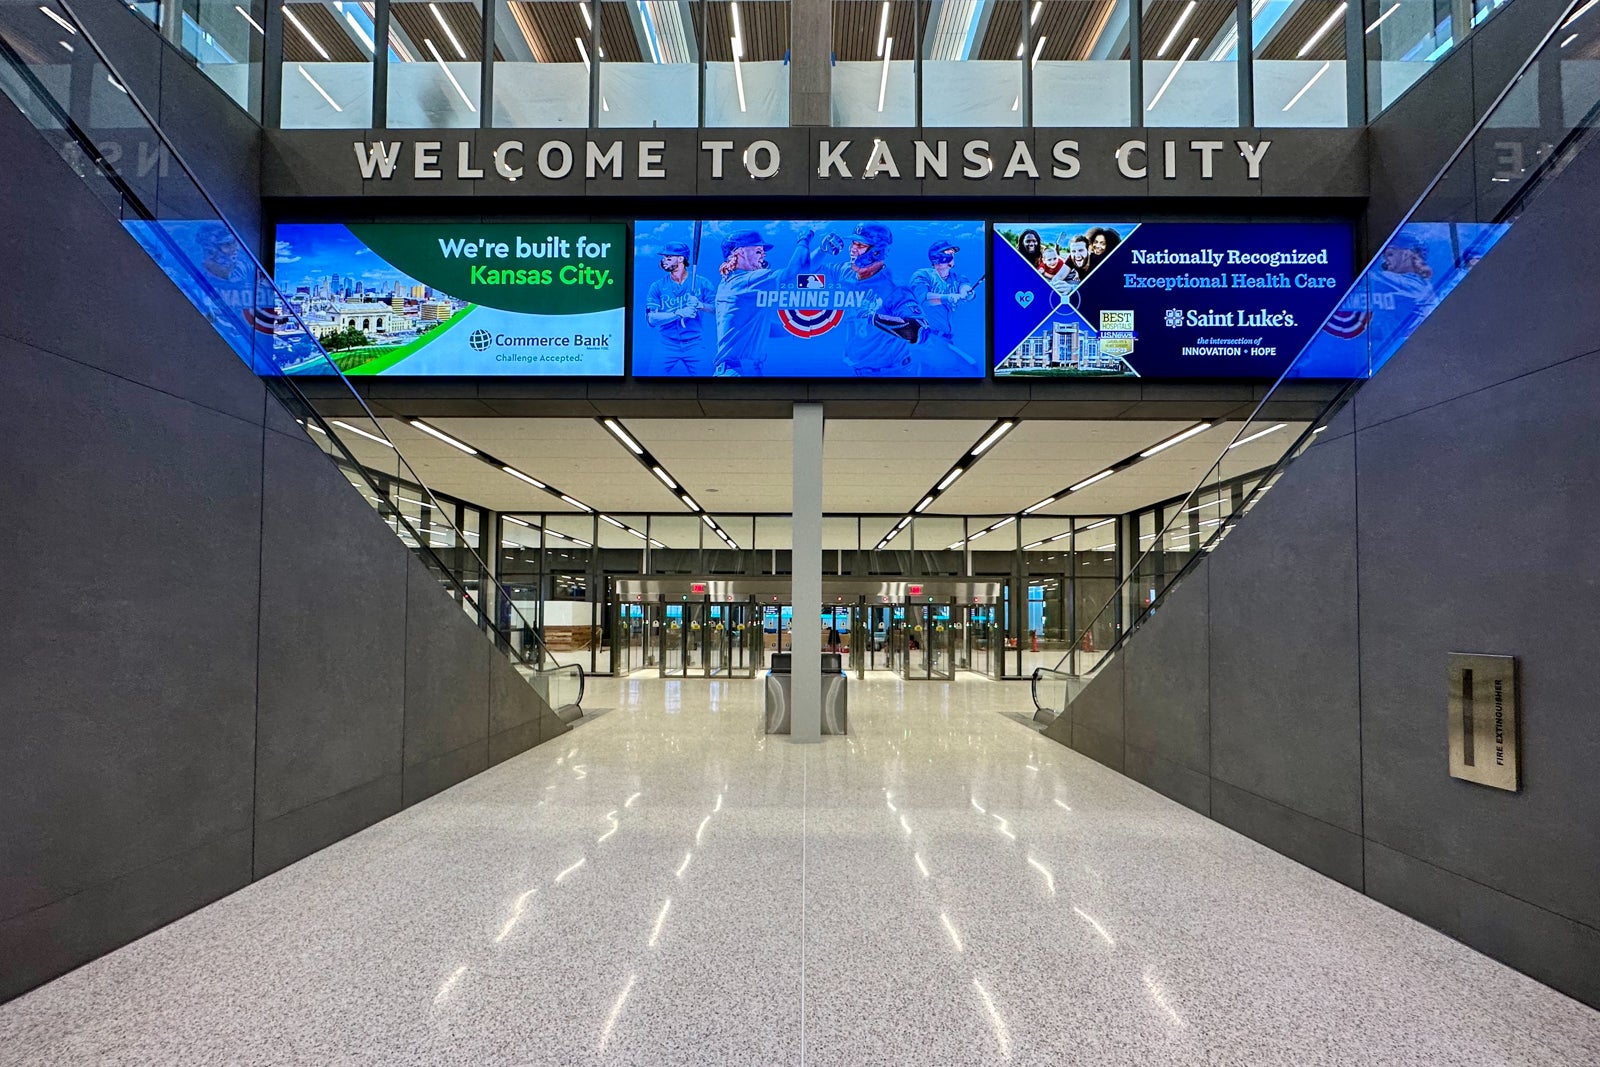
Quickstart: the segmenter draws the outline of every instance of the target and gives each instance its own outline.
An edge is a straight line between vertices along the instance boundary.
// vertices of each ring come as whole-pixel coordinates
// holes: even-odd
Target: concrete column
[[[790,127],[826,127],[831,125],[832,0],[793,0],[790,4]]]
[[[793,405],[792,606],[793,616],[792,646],[791,739],[797,742],[816,742],[821,740],[821,693],[820,656],[822,651],[819,621],[822,596],[822,454],[824,430],[823,410],[820,404],[800,403]]]

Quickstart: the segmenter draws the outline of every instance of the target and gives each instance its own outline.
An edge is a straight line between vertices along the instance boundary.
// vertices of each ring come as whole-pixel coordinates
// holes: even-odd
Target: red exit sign
[[[707,589],[706,583],[691,583],[691,592],[694,594],[702,594],[706,593]]]
[[[924,588],[920,585],[908,585],[908,594],[911,596],[918,596],[922,594]]]

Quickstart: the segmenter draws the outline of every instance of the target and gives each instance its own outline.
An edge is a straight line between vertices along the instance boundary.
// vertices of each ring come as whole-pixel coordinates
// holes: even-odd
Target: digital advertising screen
[[[1050,377],[1277,378],[1314,337],[1353,281],[1353,234],[1342,223],[1048,223],[995,223],[992,236],[994,358],[996,375]]]
[[[638,376],[804,378],[984,378],[988,360],[984,295],[985,227],[978,221],[722,221],[639,221],[635,227],[633,272],[633,373]]]
[[[274,278],[310,331],[347,375],[476,376],[622,375],[624,368],[626,233],[623,224],[513,223],[407,223],[279,224],[276,232]],[[303,373],[328,372],[321,360],[308,362]]]

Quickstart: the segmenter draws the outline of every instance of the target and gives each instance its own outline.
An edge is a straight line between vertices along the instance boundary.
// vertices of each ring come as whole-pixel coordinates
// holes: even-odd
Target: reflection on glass
[[[916,61],[918,6],[915,0],[837,0],[833,5],[832,125],[836,126],[903,127],[916,125]]]
[[[483,40],[482,8],[479,2],[464,0],[395,0],[390,6],[389,73],[388,78],[388,126],[392,128],[442,128],[478,126]]]
[[[1345,32],[1349,6],[1346,0],[1271,0],[1253,6],[1252,31],[1254,46],[1254,92],[1257,126],[1338,127],[1347,123],[1346,44]]]
[[[594,31],[592,4],[575,0],[495,0],[498,12],[495,29],[493,125],[497,127],[578,128],[588,126],[590,54]]]
[[[182,0],[178,25],[174,27],[180,38],[177,43],[184,52],[194,59],[200,70],[243,108],[260,118],[261,65],[265,41],[264,30],[266,5],[264,0],[248,0],[240,4],[232,0]]]
[[[1023,60],[1026,49],[1023,37],[1023,3],[1019,0],[971,0],[967,3],[943,3],[931,7],[923,37],[922,110],[924,126],[979,127],[1009,127],[1022,125]]]
[[[284,4],[283,59],[281,70],[281,127],[286,128],[357,128],[370,126],[374,44],[374,3],[343,3],[336,5],[291,0]]]
[[[1455,42],[1451,0],[1365,0],[1364,33],[1366,47],[1369,111],[1373,117],[1386,108],[1422,76],[1432,64],[1450,50]]]
[[[695,22],[701,4],[660,0],[605,0],[600,4],[601,22],[599,91],[601,106],[599,125],[605,127],[652,128],[693,128],[699,124],[699,45]]]
[[[1144,0],[1140,39],[1143,54],[1144,124],[1150,126],[1196,126],[1233,127],[1241,124],[1238,112],[1238,30],[1234,0]]]
[[[790,5],[784,0],[707,0],[702,6],[705,29],[705,126],[716,127],[787,126],[789,95],[788,67]]]
[[[1034,123],[1040,126],[1125,126],[1130,125],[1129,0],[1032,0],[1029,9],[1034,57],[1032,63]]]

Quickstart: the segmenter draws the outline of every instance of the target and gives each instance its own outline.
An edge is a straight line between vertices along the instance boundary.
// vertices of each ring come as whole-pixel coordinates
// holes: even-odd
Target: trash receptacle
[[[791,732],[792,670],[791,653],[780,653],[773,656],[771,669],[766,676],[764,729],[767,734],[787,734]],[[827,735],[842,735],[847,733],[847,679],[843,669],[842,655],[838,653],[822,653],[821,660],[822,734]]]

